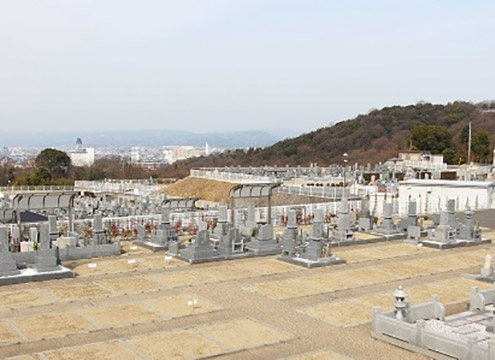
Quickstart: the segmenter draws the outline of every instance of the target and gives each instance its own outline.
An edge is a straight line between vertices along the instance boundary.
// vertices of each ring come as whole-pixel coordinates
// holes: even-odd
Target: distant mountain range
[[[212,147],[227,148],[266,147],[298,133],[289,130],[273,131],[238,131],[232,132],[198,133],[186,131],[166,130],[138,130],[136,131],[118,131],[84,132],[44,133],[27,132],[23,133],[10,133],[0,132],[0,147],[24,146],[29,147],[73,147],[77,138],[82,138],[84,146],[95,147],[148,146],[181,145],[203,146],[207,141]]]

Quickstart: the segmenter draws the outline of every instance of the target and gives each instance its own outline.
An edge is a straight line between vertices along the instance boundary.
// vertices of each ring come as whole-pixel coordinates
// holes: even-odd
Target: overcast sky
[[[0,0],[0,130],[67,131],[77,130],[170,129],[209,131],[286,128],[307,131],[384,106],[415,103],[421,100],[437,103],[459,100],[478,101],[495,98],[495,1],[470,0],[366,1],[323,0],[176,0],[172,1],[120,0]]]

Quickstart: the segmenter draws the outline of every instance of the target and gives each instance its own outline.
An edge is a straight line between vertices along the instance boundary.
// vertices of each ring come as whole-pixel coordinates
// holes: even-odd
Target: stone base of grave
[[[111,256],[120,255],[121,251],[120,242],[113,242],[115,243],[102,244],[98,245],[94,244],[90,244],[85,246],[69,247],[58,249],[58,256],[60,260],[72,260],[90,258]]]
[[[398,229],[382,229],[378,227],[376,228],[374,228],[372,232],[369,232],[380,236],[394,237],[392,236],[407,236],[407,234],[403,232]]]
[[[276,259],[282,261],[289,263],[307,268],[312,268],[328,266],[342,264],[346,263],[345,259],[336,257],[337,256],[332,256],[324,258],[320,258],[316,261],[294,256],[281,255]]]
[[[214,261],[223,260],[223,256],[219,255],[217,251],[212,248],[198,248],[193,246],[195,245],[191,245],[184,250],[176,252],[178,254],[171,254],[176,258],[180,260],[185,261],[191,264],[201,263]]]
[[[423,246],[438,249],[448,249],[460,247],[473,246],[490,243],[492,242],[491,239],[481,239],[483,240],[475,241],[461,240],[457,240],[453,242],[447,243],[438,242],[430,240],[421,240],[417,243],[421,243]]]
[[[378,237],[370,239],[359,239],[355,238],[351,241],[336,241],[332,240],[332,246],[342,247],[347,246],[366,244],[398,240],[405,239],[407,235],[403,233],[392,235],[388,235],[378,234],[374,232],[364,232],[362,233],[373,235]]]
[[[276,255],[281,253],[282,249],[281,245],[275,239],[271,240],[263,240],[253,239],[245,245],[246,249],[251,252],[258,256],[263,255]]]
[[[242,259],[246,258],[255,257],[256,255],[252,252],[232,253],[234,254],[223,255],[215,251],[215,253],[210,255],[206,254],[196,254],[192,256],[188,253],[184,254],[184,250],[178,254],[168,253],[173,256],[177,259],[187,262],[190,264],[196,264],[210,262],[227,260]]]
[[[390,233],[390,234],[378,232],[379,231],[372,231],[368,234],[379,236],[385,238],[385,241],[396,240],[403,239],[407,238],[407,233],[400,232]]]
[[[16,262],[10,253],[6,254],[1,254],[0,252],[0,276],[10,276],[19,274],[20,272],[17,266]]]
[[[134,244],[141,247],[145,248],[154,252],[164,251],[168,250],[169,244],[168,242],[163,244],[160,244],[149,241],[141,240],[136,240],[132,242]],[[179,248],[181,249],[185,248],[185,245],[179,242]]]
[[[67,278],[75,278],[75,272],[70,269],[60,265],[58,265],[56,270],[44,272],[38,272],[32,268],[21,269],[18,274],[13,275],[9,276],[0,276],[0,285],[6,285],[38,281],[42,281],[58,279]]]
[[[140,240],[137,240],[133,241],[133,244],[140,247],[145,248],[154,252],[164,251],[168,250],[168,243],[162,244],[152,243],[154,242],[148,241]]]

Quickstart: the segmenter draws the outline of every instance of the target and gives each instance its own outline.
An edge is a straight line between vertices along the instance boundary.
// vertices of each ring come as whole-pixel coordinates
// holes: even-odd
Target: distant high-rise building
[[[209,144],[207,143],[209,142],[205,142],[205,156],[207,156],[211,154],[211,149]]]
[[[95,157],[95,153],[94,148],[84,148],[81,138],[77,138],[74,150],[69,154],[71,161],[72,165],[77,167],[84,166],[90,166],[94,164]]]
[[[133,163],[138,163],[140,160],[140,148],[138,147],[132,147],[130,155],[132,164]]]

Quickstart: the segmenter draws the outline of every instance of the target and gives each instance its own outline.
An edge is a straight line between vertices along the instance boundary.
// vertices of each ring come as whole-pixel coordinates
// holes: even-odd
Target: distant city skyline
[[[51,132],[168,129],[208,132],[284,129],[306,132],[385,106],[414,104],[422,100],[434,103],[444,103],[460,100],[477,102],[493,98],[495,47],[493,40],[495,3],[487,0],[471,1],[400,1],[388,0],[366,1],[278,0],[144,1],[43,1],[28,0],[0,2],[0,41],[3,47],[0,62],[0,131],[16,132],[29,131],[47,133]]]

